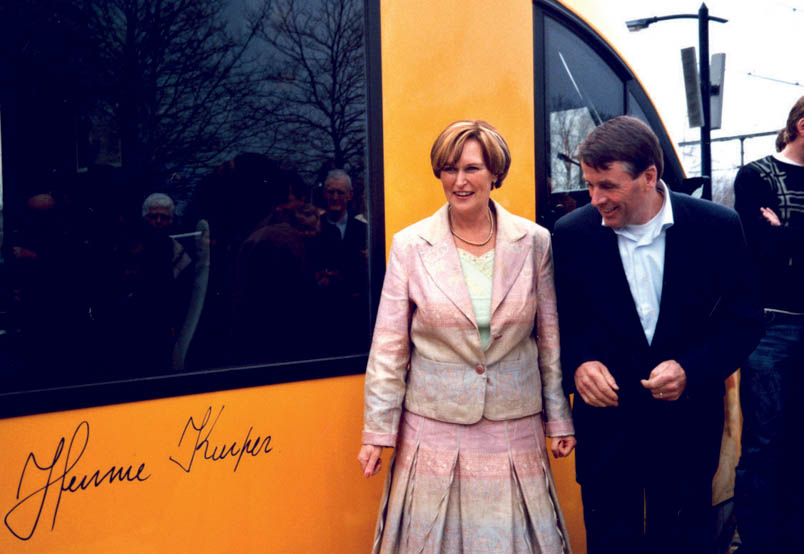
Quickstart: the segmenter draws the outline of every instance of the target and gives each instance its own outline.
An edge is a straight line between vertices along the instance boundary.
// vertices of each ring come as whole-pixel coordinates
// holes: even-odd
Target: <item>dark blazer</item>
[[[321,219],[321,268],[327,270],[329,277],[328,285],[321,289],[323,298],[318,310],[322,315],[322,321],[324,332],[318,342],[329,355],[364,352],[368,349],[370,332],[369,321],[367,253],[367,224],[354,217],[349,217],[343,239],[337,226],[329,222],[324,214]]]
[[[579,482],[610,478],[640,479],[660,470],[715,473],[722,431],[724,379],[734,372],[757,344],[761,333],[761,316],[756,283],[739,218],[734,211],[718,205],[671,192],[674,223],[666,232],[665,266],[659,317],[652,345],[647,343],[619,255],[616,233],[601,224],[601,216],[590,204],[559,219],[554,232],[555,266],[565,386],[573,393],[575,371],[582,362],[596,360],[606,365],[620,387],[618,407],[597,408],[589,406],[576,393],[573,411],[578,442],[576,453],[576,477]],[[683,396],[675,403],[657,400],[640,384],[657,364],[674,358],[687,373],[687,385]]]
[[[340,232],[336,225],[329,222],[323,215],[321,221],[321,236],[323,263],[325,268],[341,273],[340,278],[344,281],[343,285],[351,292],[363,292],[366,285],[367,273],[367,224],[353,217],[349,217],[343,238],[341,238]]]

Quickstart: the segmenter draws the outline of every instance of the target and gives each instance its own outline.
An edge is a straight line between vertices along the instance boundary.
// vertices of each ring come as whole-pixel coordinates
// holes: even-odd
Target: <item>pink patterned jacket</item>
[[[403,404],[411,412],[445,422],[471,424],[484,417],[491,420],[514,419],[544,411],[548,437],[574,434],[568,402],[562,390],[558,328],[550,235],[548,231],[533,222],[509,213],[496,202],[492,202],[497,221],[491,308],[491,342],[484,352],[456,247],[449,228],[446,203],[437,213],[404,229],[393,238],[366,374],[363,443],[394,447]]]

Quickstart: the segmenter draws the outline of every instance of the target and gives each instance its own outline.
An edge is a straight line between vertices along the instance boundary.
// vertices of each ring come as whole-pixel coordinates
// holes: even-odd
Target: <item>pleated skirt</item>
[[[440,422],[408,412],[403,412],[397,446],[386,481],[386,490],[380,509],[373,549],[374,553],[533,553],[556,554],[570,553],[568,534],[557,499],[547,454],[541,414],[505,421],[482,420],[476,424],[464,425]]]

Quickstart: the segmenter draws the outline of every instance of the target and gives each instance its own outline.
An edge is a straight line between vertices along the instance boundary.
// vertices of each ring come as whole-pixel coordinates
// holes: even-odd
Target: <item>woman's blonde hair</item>
[[[483,120],[461,120],[452,123],[445,128],[435,141],[432,147],[430,156],[432,168],[435,176],[439,178],[442,170],[456,164],[460,158],[465,142],[470,139],[477,140],[480,145],[486,167],[497,179],[491,188],[499,188],[507,174],[511,163],[510,151],[505,140],[493,126]]]

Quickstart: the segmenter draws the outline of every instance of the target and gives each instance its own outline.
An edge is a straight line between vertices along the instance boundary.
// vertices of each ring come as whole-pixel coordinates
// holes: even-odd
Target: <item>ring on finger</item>
[[[658,397],[661,398],[663,397],[663,392],[660,391],[658,394]]]

